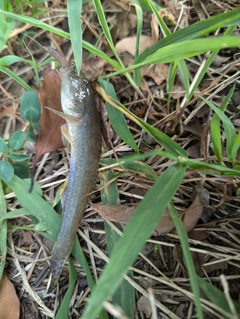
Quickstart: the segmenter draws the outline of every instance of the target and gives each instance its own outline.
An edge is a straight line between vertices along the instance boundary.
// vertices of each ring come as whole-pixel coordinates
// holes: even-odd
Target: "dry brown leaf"
[[[13,285],[6,275],[4,274],[0,282],[0,318],[3,319],[19,319],[20,315],[20,303]]]
[[[143,296],[138,300],[137,305],[137,309],[145,314],[146,318],[150,318],[152,311],[151,305],[149,299],[147,297]]]
[[[155,14],[153,14],[152,17],[151,21],[151,25],[152,37],[153,43],[156,43],[158,41],[159,35],[159,24],[157,18]]]
[[[160,64],[154,64],[150,65],[147,65],[143,67],[141,71],[142,75],[142,76],[146,76],[152,78],[155,82],[158,86],[159,85],[164,81],[166,80],[168,72],[168,68],[170,68],[166,65]]]
[[[102,73],[103,68],[106,64],[107,62],[102,59],[98,57],[94,57],[96,58],[87,59],[83,59],[82,67],[82,71],[87,80],[88,80],[91,82],[96,80]]]
[[[210,234],[208,230],[204,229],[202,230],[194,229],[189,232],[188,233],[188,237],[191,239],[195,240],[202,241],[208,238]]]
[[[92,204],[91,207],[96,211],[106,220],[119,223],[124,227],[128,222],[132,216],[136,208],[137,207],[133,207],[126,205],[108,205],[96,204]]]
[[[201,136],[203,132],[203,128],[202,126],[196,118],[194,118],[187,124],[182,126],[184,131],[190,132],[199,137],[201,137]]]
[[[92,204],[91,207],[97,212],[106,220],[119,223],[120,223],[124,228],[132,216],[137,206],[119,205],[112,205]],[[197,194],[193,202],[185,212],[179,212],[179,214],[183,216],[183,223],[185,227],[187,232],[188,232],[194,228],[197,222],[201,216],[203,209],[203,205],[199,195]],[[160,221],[154,230],[151,236],[157,236],[166,234],[173,230],[175,226],[168,209],[166,209],[162,216]]]
[[[126,52],[130,53],[133,56],[135,56],[136,50],[137,37],[135,36],[131,36],[133,37],[128,37],[121,40],[115,45],[115,48],[119,55],[120,54]],[[153,40],[151,36],[143,35],[141,35],[140,42],[140,53],[142,52],[154,44]]]
[[[208,273],[213,272],[220,269],[221,270],[226,270],[228,267],[228,262],[227,260],[223,260],[218,262],[215,262],[219,260],[215,258],[213,258],[208,261],[209,264],[206,264],[206,266],[203,266],[206,272]]]
[[[203,205],[199,195],[197,194],[193,202],[190,206],[185,212],[183,216],[183,223],[185,227],[187,232],[191,231],[194,228],[202,214],[203,210]]]
[[[92,204],[91,207],[96,211],[105,219],[109,221],[120,223],[124,228],[132,216],[136,208],[137,207],[131,207],[127,205],[108,205],[96,204]],[[160,222],[159,223],[152,234],[152,236],[157,236],[168,233],[169,232],[174,228],[174,224],[171,218],[168,210],[166,210],[163,215]]]
[[[61,86],[61,79],[59,73],[55,70],[51,70],[44,78],[39,95],[39,99],[41,103],[42,107],[42,112],[40,122],[40,132],[36,143],[36,147],[37,153],[35,161],[37,163],[41,156],[45,153],[56,150],[60,148],[64,147],[62,139],[61,127],[66,121],[54,113],[50,110],[45,108],[46,106],[52,109],[63,112],[62,111],[60,94]]]
[[[111,30],[112,37],[114,41],[115,43],[116,41],[116,39],[122,39],[127,37],[127,36],[132,33],[130,32],[136,28],[137,20],[137,19],[136,15],[130,12],[125,12],[117,12],[116,15],[116,20],[114,21],[114,25],[112,29]]]
[[[115,47],[117,52],[121,55],[122,60],[125,66],[129,66],[133,62],[136,51],[137,36],[131,36],[133,37],[128,37],[121,40],[117,43]],[[148,65],[142,68],[141,71],[142,76],[146,76],[153,79],[157,85],[159,85],[166,80],[168,72],[168,65],[161,65],[157,64],[155,65]],[[141,35],[140,42],[140,53],[144,51],[152,45],[158,41],[159,35],[159,31],[158,22],[154,15],[152,15],[151,26],[152,35],[150,36],[145,35]]]

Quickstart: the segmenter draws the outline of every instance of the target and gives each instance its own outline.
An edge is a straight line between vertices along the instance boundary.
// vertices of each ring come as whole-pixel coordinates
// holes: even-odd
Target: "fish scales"
[[[100,126],[98,113],[90,84],[82,75],[78,75],[74,64],[70,63],[66,68],[62,68],[60,72],[62,79],[61,96],[61,100],[64,116],[67,122],[71,145],[71,154],[68,183],[62,200],[63,216],[61,227],[55,244],[53,250],[51,262],[51,269],[52,277],[49,291],[55,288],[65,263],[70,254],[74,241],[77,229],[85,211],[90,194],[94,187],[99,163],[101,144]]]

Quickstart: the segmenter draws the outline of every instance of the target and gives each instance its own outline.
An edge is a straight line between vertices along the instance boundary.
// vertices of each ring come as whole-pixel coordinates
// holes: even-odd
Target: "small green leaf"
[[[14,161],[20,162],[25,161],[29,158],[29,155],[25,154],[15,153],[17,152],[11,152],[10,154],[10,158]]]
[[[20,104],[20,114],[23,120],[27,121],[33,124],[34,123],[38,123],[40,119],[41,113],[41,106],[40,102],[36,93],[31,91],[26,91],[22,96]]]
[[[24,143],[25,139],[25,133],[23,131],[19,130],[15,132],[14,132],[10,138],[9,141],[9,146],[11,149],[16,150],[21,149]]]
[[[36,129],[36,132],[39,132],[39,123],[36,123],[36,125],[30,124],[28,127],[28,129],[26,135],[26,140],[33,142],[36,142],[37,136],[38,135],[34,132]]]
[[[0,139],[0,152],[4,153],[8,153],[10,150],[5,142],[1,136]]]
[[[30,174],[29,165],[28,161],[20,161],[22,162],[17,162],[13,163],[14,173],[16,175],[22,179],[24,179],[29,178]],[[35,185],[36,181],[34,184]]]
[[[0,179],[5,180],[3,181],[7,181],[11,180],[14,174],[14,170],[12,165],[8,162],[4,161],[0,161]]]

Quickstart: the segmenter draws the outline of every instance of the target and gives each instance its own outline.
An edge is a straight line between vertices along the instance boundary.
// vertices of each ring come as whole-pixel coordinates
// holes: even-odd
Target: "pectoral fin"
[[[54,113],[58,115],[64,119],[68,122],[73,123],[71,124],[78,123],[81,121],[82,121],[82,119],[75,116],[70,115],[59,111],[53,109],[46,106],[44,107],[50,110]]]

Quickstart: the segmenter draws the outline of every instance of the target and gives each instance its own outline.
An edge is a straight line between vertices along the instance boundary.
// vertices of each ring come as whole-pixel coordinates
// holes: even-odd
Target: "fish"
[[[52,253],[50,269],[51,275],[51,282],[48,291],[53,291],[56,286],[65,263],[71,252],[78,227],[83,216],[91,193],[95,186],[101,150],[100,121],[91,85],[83,74],[78,75],[75,65],[75,63],[71,62],[61,67],[59,72],[61,77],[61,101],[63,112],[53,111],[66,120],[68,131],[68,139],[71,145],[71,154],[68,181],[64,194],[61,200],[63,216],[61,226]]]

